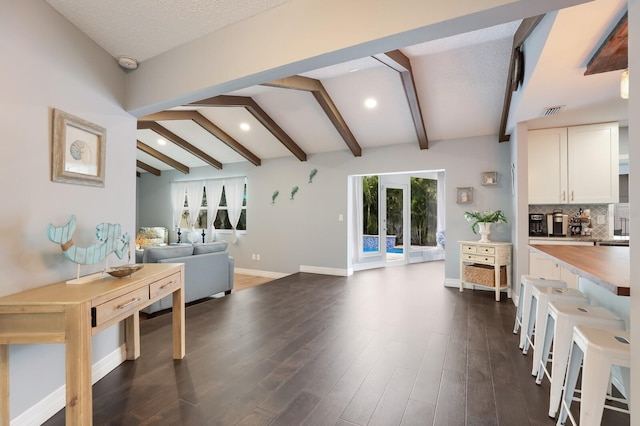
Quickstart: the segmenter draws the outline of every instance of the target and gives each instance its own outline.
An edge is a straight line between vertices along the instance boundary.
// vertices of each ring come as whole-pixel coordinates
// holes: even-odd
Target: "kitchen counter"
[[[559,264],[574,273],[619,296],[630,296],[630,270],[629,251],[628,247],[591,246],[551,245],[537,244],[528,245],[532,251],[551,258]]]
[[[612,242],[616,242],[629,241],[629,237],[621,237],[595,238],[591,236],[577,236],[557,237],[528,236],[530,243],[535,241],[535,244],[545,244],[545,241],[560,242],[586,242],[591,243]]]

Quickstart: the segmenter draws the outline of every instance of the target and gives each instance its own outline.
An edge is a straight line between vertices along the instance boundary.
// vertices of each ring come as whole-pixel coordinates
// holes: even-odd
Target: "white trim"
[[[11,426],[27,426],[41,424],[45,422],[66,406],[66,386],[63,385],[44,398],[15,418],[10,423]],[[126,348],[124,344],[119,347],[103,358],[95,363],[92,367],[92,385],[100,380],[126,360]]]
[[[382,261],[379,261],[375,262],[367,262],[355,264],[353,266],[353,271],[359,271],[373,269],[379,268],[383,268],[387,266],[386,262]]]
[[[256,270],[252,269],[240,268],[234,268],[234,273],[240,274],[257,276],[277,279],[285,277],[292,274],[268,271]]]
[[[347,269],[330,268],[313,266],[301,265],[300,268],[300,272],[319,274],[325,275],[342,276],[349,276],[348,273],[349,273]]]
[[[459,279],[449,278],[445,278],[444,283],[445,287],[450,287],[459,288],[460,282],[460,280]]]

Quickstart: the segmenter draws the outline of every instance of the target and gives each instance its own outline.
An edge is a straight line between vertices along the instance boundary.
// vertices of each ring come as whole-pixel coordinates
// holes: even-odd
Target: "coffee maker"
[[[529,213],[529,236],[547,236],[545,225],[545,215],[540,213]]]
[[[549,236],[560,237],[566,237],[568,233],[569,226],[568,214],[563,214],[563,210],[554,210],[552,214],[547,214],[547,230]]]

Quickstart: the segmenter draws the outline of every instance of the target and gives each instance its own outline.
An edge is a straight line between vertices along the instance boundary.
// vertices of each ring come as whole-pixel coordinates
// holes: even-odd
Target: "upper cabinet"
[[[585,204],[618,203],[619,182],[618,133],[618,123],[604,123],[591,125],[528,131],[528,160],[529,172],[528,176],[529,204]]]

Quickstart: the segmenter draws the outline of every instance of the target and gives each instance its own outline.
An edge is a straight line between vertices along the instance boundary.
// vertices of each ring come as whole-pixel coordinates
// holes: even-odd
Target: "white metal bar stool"
[[[577,304],[558,301],[549,302],[544,343],[537,341],[538,346],[535,350],[541,352],[541,358],[536,383],[540,384],[546,375],[551,382],[549,402],[549,417],[555,417],[560,403],[573,335],[573,326],[582,325],[594,327],[609,328],[617,330],[624,330],[625,324],[623,320],[603,307],[599,306],[594,306],[584,303]],[[547,370],[547,363],[552,342],[553,344],[553,356],[551,362],[551,371]]]
[[[526,354],[530,345],[534,348],[533,359],[534,357],[532,375],[537,375],[540,358],[540,351],[536,351],[532,341],[534,326],[536,330],[536,342],[543,342],[546,325],[549,301],[559,300],[578,303],[589,303],[589,298],[576,289],[534,286],[532,290],[531,311],[536,313],[535,316],[531,315],[528,322],[525,344],[523,348],[523,353]]]
[[[562,288],[567,288],[567,283],[561,280],[547,279],[530,275],[522,275],[520,283],[520,289],[513,333],[516,335],[521,327],[524,331],[529,323],[529,320],[532,314],[531,304],[532,296],[532,290],[534,285]],[[523,350],[526,340],[526,334],[521,332],[519,343],[519,348]]]
[[[568,415],[573,425],[577,424],[570,411],[580,369],[582,364],[582,381],[580,403],[580,426],[600,425],[604,408],[630,413],[627,410],[605,404],[606,399],[613,399],[606,394],[609,387],[612,367],[617,366],[621,367],[623,385],[627,399],[626,402],[628,407],[630,383],[630,332],[608,328],[596,328],[579,325],[573,329],[572,345],[566,379],[566,385],[563,396],[560,414],[556,425],[564,425]]]

